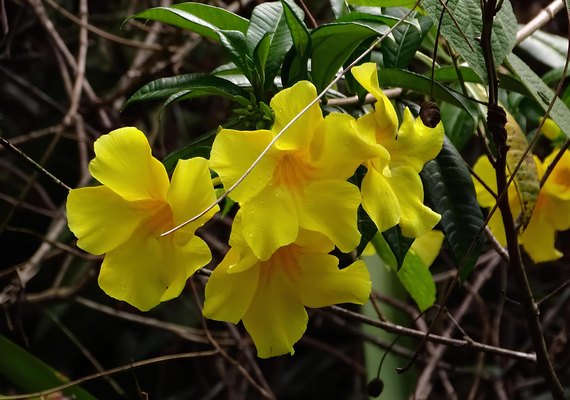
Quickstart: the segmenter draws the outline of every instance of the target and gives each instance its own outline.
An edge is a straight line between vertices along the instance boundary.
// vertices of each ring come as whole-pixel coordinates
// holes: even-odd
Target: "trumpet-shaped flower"
[[[426,162],[436,157],[443,145],[443,128],[441,122],[434,128],[425,127],[420,118],[414,119],[409,109],[405,109],[402,123],[398,129],[398,121],[395,109],[380,88],[375,63],[367,63],[352,69],[352,73],[358,82],[377,99],[373,112],[366,114],[357,120],[357,129],[367,142],[381,145],[383,150],[379,155],[366,161],[365,165],[368,169],[361,186],[363,207],[380,231],[384,231],[399,223],[404,235],[410,237],[418,237],[430,231],[440,221],[440,216],[424,204],[423,186],[419,174]]]
[[[293,346],[302,336],[306,329],[308,318],[305,307],[318,308],[346,302],[362,304],[367,300],[371,290],[371,284],[369,274],[363,261],[357,261],[342,270],[338,269],[338,259],[328,253],[334,248],[334,244],[321,233],[301,229],[295,242],[280,248],[266,260],[262,261],[255,255],[243,236],[243,214],[240,209],[235,219],[230,240],[231,247],[225,258],[216,268],[210,277],[206,287],[203,313],[205,317],[216,320],[237,323],[241,320],[252,338],[259,357],[266,358],[293,352]]]
[[[562,254],[555,247],[556,231],[570,229],[570,154],[567,150],[556,165],[540,191],[530,220],[526,228],[519,237],[519,241],[532,260],[536,263],[550,261],[560,258]],[[497,190],[495,172],[487,157],[481,156],[474,166],[475,172],[496,195]],[[500,212],[498,209],[491,218],[488,225],[499,242],[504,246],[507,242]],[[496,201],[495,197],[477,180],[473,179],[479,203],[484,208],[493,207]],[[513,215],[517,216],[521,210],[520,199],[513,183],[508,189],[508,196]],[[553,161],[558,151],[557,149],[542,162],[536,157],[534,158],[539,178],[543,176],[546,169]]]
[[[203,217],[170,235],[160,238],[160,234],[174,227],[199,213],[216,199],[211,182],[207,159],[199,158],[179,161],[170,182],[164,166],[151,155],[151,149],[144,134],[135,128],[128,127],[118,129],[100,137],[95,143],[95,157],[89,164],[90,173],[103,185],[70,190],[67,201],[67,212],[69,227],[78,238],[77,246],[95,255],[105,254],[98,280],[100,287],[110,296],[127,302],[144,311],[179,295],[188,277],[211,260],[211,253],[205,242],[194,234],[195,230],[204,224],[218,209],[213,209]]]
[[[347,114],[333,113],[324,118],[318,104],[314,104],[291,125],[269,150],[254,169],[230,195],[234,200],[238,201],[243,212],[243,223],[244,238],[258,258],[266,261],[277,248],[293,243],[297,239],[300,228],[321,232],[344,252],[352,251],[359,244],[360,236],[357,227],[357,209],[362,199],[357,187],[346,181],[363,161],[377,154],[380,146],[363,141],[355,129],[355,120]],[[271,130],[242,131],[223,129],[218,133],[211,150],[211,166],[219,175],[226,188],[234,185],[285,125],[292,121],[317,96],[316,90],[310,82],[302,81],[292,87],[279,92],[269,104],[275,112],[275,123]]]

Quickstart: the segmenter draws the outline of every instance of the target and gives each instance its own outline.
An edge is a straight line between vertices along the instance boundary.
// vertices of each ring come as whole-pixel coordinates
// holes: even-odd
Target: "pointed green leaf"
[[[234,30],[246,33],[248,25],[248,20],[221,8],[199,3],[187,2],[165,7],[156,7],[145,10],[128,17],[128,20],[132,18],[159,21],[191,31],[218,41],[219,39],[217,33],[220,30]]]
[[[26,392],[32,392],[46,390],[69,382],[68,378],[22,348],[0,335],[0,369],[0,375],[21,389]],[[70,398],[81,400],[96,400],[92,395],[79,386],[74,386],[63,391],[60,395]]]
[[[406,290],[417,304],[419,309],[423,312],[435,303],[436,295],[436,287],[431,272],[419,255],[411,248],[406,255],[404,260],[402,266],[397,273],[398,278]]]
[[[459,271],[461,281],[465,281],[473,268],[481,250],[481,233],[484,226],[484,219],[480,208],[477,202],[474,186],[468,170],[462,157],[448,139],[444,138],[443,148],[435,160],[428,162],[421,173],[427,203],[431,205],[432,209],[442,215],[440,225]]]
[[[311,47],[311,40],[310,33],[303,20],[294,10],[288,1],[282,1],[286,22],[292,38],[293,44],[297,54],[301,57],[307,59],[309,55]]]
[[[480,78],[486,82],[487,76],[482,50],[476,38],[481,37],[482,17],[479,0],[448,0],[446,9],[451,11],[453,17],[446,11],[442,20],[441,34],[464,59]],[[505,0],[493,21],[491,44],[496,68],[502,63],[506,55],[510,53],[516,42],[516,35],[518,28],[517,22],[512,10],[509,0]],[[423,0],[422,5],[435,24],[438,23],[443,8],[441,0]]]
[[[369,38],[385,34],[389,29],[386,25],[382,25],[370,22],[351,22],[347,23],[336,23],[323,25],[313,31],[311,35],[312,43],[312,70],[313,82],[319,91],[325,88],[334,78],[336,74],[345,62],[363,41]]]
[[[243,89],[228,80],[215,76],[203,74],[195,73],[162,78],[153,81],[145,85],[135,92],[125,103],[124,108],[135,102],[145,101],[168,98],[173,95],[184,91],[196,93],[194,97],[210,95],[215,95],[230,98],[238,95],[247,97],[248,93]]]
[[[380,48],[383,55],[384,66],[390,68],[404,68],[408,66],[413,59],[416,52],[420,46],[431,25],[431,18],[420,15],[417,20],[418,24],[405,24],[397,27],[392,31],[392,35],[385,40]],[[396,8],[391,11],[395,17],[403,18],[408,11],[407,9],[400,8]],[[422,29],[418,29],[418,25]]]
[[[270,2],[257,5],[252,14],[251,21],[246,36],[250,47],[254,48],[264,35],[271,32],[271,40],[269,45],[267,59],[264,74],[265,78],[263,87],[268,90],[273,84],[274,79],[277,75],[280,69],[286,54],[290,50],[293,45],[293,40],[288,26],[285,8],[281,2]],[[290,12],[295,15],[298,19],[302,20],[304,16],[303,11],[293,3],[290,2],[287,6]]]
[[[415,239],[406,237],[402,235],[401,229],[398,224],[396,226],[387,230],[382,232],[382,236],[388,245],[392,252],[396,260],[397,266],[398,271],[402,266],[407,253],[410,247],[413,243]]]
[[[361,234],[361,240],[356,250],[356,256],[360,256],[368,244],[373,238],[376,234],[378,230],[376,225],[370,218],[363,208],[359,206],[358,213],[358,229]]]
[[[532,96],[528,90],[519,80],[512,76],[507,74],[498,73],[499,81],[499,87],[506,90],[523,94],[526,96]],[[455,67],[443,67],[435,70],[434,75],[434,79],[442,83],[451,82],[457,82],[459,78]],[[462,79],[466,82],[484,83],[482,79],[478,77],[476,73],[470,67],[460,67],[459,69]]]
[[[223,46],[228,52],[232,61],[236,66],[247,78],[253,85],[253,79],[255,68],[252,58],[253,48],[250,48],[245,36],[242,32],[233,30],[220,30],[218,33],[220,40]]]
[[[443,123],[445,132],[447,136],[458,150],[463,149],[470,141],[476,128],[475,121],[471,118],[469,116],[466,111],[447,102],[443,102],[439,105],[440,109],[441,120]],[[476,113],[475,109],[472,113]]]
[[[544,110],[546,110],[550,101],[554,96],[554,92],[546,85],[534,71],[519,58],[513,54],[507,55],[507,66],[526,87],[529,91],[534,99],[540,106]],[[570,111],[564,102],[558,98],[550,112],[550,117],[555,121],[567,137],[570,137]]]

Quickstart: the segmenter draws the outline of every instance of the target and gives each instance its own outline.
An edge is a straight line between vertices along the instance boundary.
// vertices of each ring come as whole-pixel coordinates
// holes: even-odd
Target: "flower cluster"
[[[520,234],[519,241],[532,260],[537,263],[555,260],[563,256],[555,247],[556,231],[570,230],[570,153],[566,151],[554,167],[540,191],[530,220],[525,230]],[[482,207],[494,207],[496,200],[494,195],[497,191],[495,172],[488,158],[484,157],[479,158],[474,167],[475,172],[493,193],[489,192],[478,180],[473,179],[479,203]],[[500,212],[498,209],[487,224],[499,242],[504,246],[506,242],[505,232]],[[557,149],[542,161],[535,156],[534,158],[539,178],[542,178],[546,170],[553,162],[559,150]],[[508,193],[509,203],[514,215],[520,214],[521,208],[520,198],[514,185],[510,185]]]
[[[276,94],[270,104],[276,115],[272,129],[249,131],[222,129],[213,143],[209,164],[227,189],[242,180],[229,195],[240,205],[232,227],[229,252],[213,272],[206,287],[204,314],[207,318],[236,323],[241,320],[252,338],[260,358],[293,353],[293,345],[303,336],[308,319],[305,307],[322,307],[345,302],[364,304],[372,286],[365,264],[360,260],[340,270],[338,259],[329,253],[336,247],[343,252],[352,252],[362,239],[357,225],[357,212],[361,204],[381,232],[400,223],[403,234],[410,237],[421,237],[438,223],[440,216],[423,204],[423,189],[419,174],[425,163],[437,155],[444,141],[442,124],[430,129],[406,109],[400,127],[395,110],[379,87],[375,64],[369,63],[352,69],[354,76],[376,99],[374,110],[358,119],[343,113],[324,114],[316,103],[300,114],[318,96],[311,82],[302,81]],[[211,255],[204,242],[193,233],[218,210],[214,209],[196,221],[164,238],[161,234],[196,215],[216,200],[206,160],[199,158],[179,161],[170,183],[163,165],[152,156],[144,134],[133,128],[123,128],[102,137],[95,144],[96,157],[90,164],[91,173],[103,186],[71,190],[67,204],[70,228],[79,239],[78,246],[94,254],[106,254],[99,278],[100,287],[110,295],[145,310],[178,295],[191,274],[210,261]],[[348,181],[361,165],[367,169],[361,188]],[[276,141],[244,179],[245,173],[272,141]],[[289,128],[276,138],[288,123]]]

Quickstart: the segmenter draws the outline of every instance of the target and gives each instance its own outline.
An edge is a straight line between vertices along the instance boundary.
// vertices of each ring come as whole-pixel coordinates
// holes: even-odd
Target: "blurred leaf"
[[[462,31],[460,32],[447,11],[443,16],[441,28],[441,34],[464,59],[479,77],[486,83],[487,75],[482,50],[476,38],[481,36],[482,20],[481,6],[479,0],[450,0],[447,4],[447,9],[451,11],[455,20]],[[504,1],[500,10],[494,18],[491,41],[495,66],[499,66],[515,45],[518,26],[509,1]],[[443,7],[440,0],[423,0],[422,5],[434,23],[438,23]]]
[[[0,369],[0,376],[2,376],[26,392],[33,392],[45,390],[67,383],[69,379],[17,345],[0,335]],[[78,400],[96,400],[93,396],[79,386],[74,386],[63,391],[65,395]]]
[[[473,268],[481,250],[481,239],[480,234],[484,225],[484,219],[476,198],[474,186],[464,160],[449,140],[445,136],[443,147],[436,159],[428,162],[421,173],[427,202],[431,205],[432,209],[442,216],[440,225],[451,250],[454,260],[460,271],[460,280],[465,281]]]
[[[160,99],[164,99],[182,91],[186,91],[194,93],[194,97],[211,95],[215,95],[230,98],[238,95],[246,97],[249,94],[243,89],[228,80],[214,76],[195,73],[162,78],[153,81],[145,85],[135,92],[125,103],[123,109],[136,102]]]
[[[362,42],[368,38],[384,34],[388,31],[388,26],[373,23],[355,22],[348,23],[336,23],[323,25],[313,31],[311,36],[313,45],[312,58],[312,70],[313,82],[319,91],[325,88],[334,78],[336,74],[345,62]]]
[[[415,239],[406,237],[402,235],[401,228],[397,225],[393,227],[383,232],[382,231],[382,236],[388,245],[396,261],[396,266],[395,271],[399,270],[402,266],[407,253],[410,247]]]
[[[428,267],[412,247],[407,253],[403,262],[402,266],[397,273],[398,278],[406,290],[417,304],[420,311],[424,311],[430,307],[435,303],[436,293],[435,283]]]
[[[440,109],[441,119],[444,125],[444,129],[447,136],[458,150],[462,150],[469,142],[476,128],[475,122],[465,110],[445,102],[440,103]]]
[[[172,25],[191,31],[218,41],[219,39],[217,32],[220,30],[234,30],[239,31],[245,34],[247,30],[249,22],[248,20],[221,8],[199,3],[189,2],[176,4],[168,7],[159,7],[151,8],[135,14],[126,19],[134,18],[158,21]]]
[[[509,68],[526,87],[536,101],[545,112],[548,107],[549,101],[554,97],[554,93],[540,78],[530,67],[514,54],[507,55],[507,64]],[[557,123],[567,137],[570,137],[570,111],[564,102],[560,101],[556,101],[550,113],[550,117]]]
[[[400,69],[380,69],[378,75],[379,81],[382,86],[387,86],[400,87],[417,91],[428,95],[432,95],[432,85],[433,87],[433,97],[450,103],[465,110],[475,122],[479,117],[471,105],[471,101],[457,92],[443,85],[436,81],[432,81],[429,77],[409,71]]]
[[[563,68],[566,61],[566,55],[568,48],[568,39],[563,37],[538,30],[519,44],[518,48],[523,50],[529,56],[547,66],[551,68]]]

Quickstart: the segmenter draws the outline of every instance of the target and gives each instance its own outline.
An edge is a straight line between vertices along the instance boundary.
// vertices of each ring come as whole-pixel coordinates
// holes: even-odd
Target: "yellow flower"
[[[541,133],[550,140],[552,141],[558,138],[562,135],[562,132],[560,128],[556,123],[555,121],[550,118],[547,118],[544,122],[543,127],[542,125]]]
[[[354,119],[349,115],[334,113],[323,118],[319,105],[315,104],[294,123],[273,146],[247,177],[229,196],[238,201],[243,212],[243,228],[245,240],[259,259],[266,260],[280,247],[293,243],[297,238],[300,228],[321,232],[344,252],[352,251],[359,244],[360,236],[357,227],[357,209],[362,199],[357,187],[346,181],[363,161],[377,154],[379,146],[364,142],[356,132]],[[211,166],[218,173],[225,187],[232,186],[280,131],[288,123],[317,96],[315,87],[309,82],[301,81],[292,87],[279,92],[272,100],[270,104],[275,113],[275,123],[271,130],[241,131],[222,129],[215,139],[211,153]]]
[[[180,294],[188,277],[211,260],[211,253],[204,241],[194,235],[195,230],[204,224],[218,209],[214,209],[205,216],[168,236],[160,238],[160,234],[199,213],[216,199],[210,177],[207,160],[200,158],[179,161],[170,182],[164,166],[151,155],[151,150],[145,135],[134,127],[118,129],[100,137],[95,143],[94,149],[96,156],[89,164],[90,173],[103,185],[70,190],[67,201],[67,212],[69,227],[78,238],[77,246],[95,255],[105,254],[98,280],[100,287],[110,296],[127,302],[143,311],[149,310],[160,302],[174,298]]]
[[[398,129],[398,119],[394,108],[379,86],[376,65],[372,63],[367,63],[352,69],[352,73],[358,82],[377,99],[373,112],[363,116],[357,120],[357,129],[367,142],[381,145],[383,149],[380,155],[367,161],[365,165],[368,169],[362,183],[362,206],[381,232],[399,224],[404,235],[408,237],[419,237],[428,232],[439,222],[441,216],[423,204],[424,198],[423,186],[419,174],[426,162],[436,157],[443,145],[443,127],[441,122],[434,128],[426,127],[418,117],[415,121],[410,111],[406,108],[401,126]]]
[[[556,231],[562,231],[570,228],[570,153],[566,151],[541,189],[532,215],[528,225],[518,240],[532,260],[536,263],[550,261],[560,258],[562,254],[555,247]],[[487,157],[483,156],[475,164],[474,171],[496,195],[497,190],[495,172]],[[499,242],[504,246],[507,242],[500,212],[497,210],[489,222],[489,227]],[[493,207],[496,200],[478,180],[473,179],[479,203],[483,207]],[[509,203],[515,217],[520,213],[521,207],[519,197],[513,183],[509,188]],[[552,162],[558,151],[557,149],[542,162],[538,158],[534,157],[539,177],[543,176],[546,169]]]
[[[306,329],[308,318],[305,307],[318,308],[346,302],[362,304],[367,300],[371,290],[370,276],[363,261],[358,261],[341,270],[338,267],[338,259],[328,253],[334,249],[333,243],[320,233],[301,229],[295,242],[280,248],[265,261],[260,260],[245,241],[242,232],[243,214],[240,209],[234,221],[230,242],[231,248],[224,259],[213,272],[206,286],[203,313],[205,317],[216,320],[237,323],[241,320],[252,338],[259,357],[265,358],[294,352],[293,346],[302,336]]]

